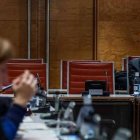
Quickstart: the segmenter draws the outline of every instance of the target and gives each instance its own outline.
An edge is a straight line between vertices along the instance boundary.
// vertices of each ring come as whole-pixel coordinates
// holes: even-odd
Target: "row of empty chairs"
[[[61,66],[60,71],[61,71],[60,78],[60,88],[63,89],[67,89],[67,92],[70,94],[79,94],[85,90],[85,81],[90,80],[99,80],[106,81],[107,85],[107,89],[110,93],[114,93],[115,89],[114,72],[114,63],[112,62],[107,62],[95,60],[67,60],[69,61],[62,60],[60,66]],[[39,74],[41,80],[42,86],[46,89],[47,82],[46,71],[46,65],[47,64],[43,63],[43,59],[11,59],[13,60],[9,60],[7,64],[9,81],[5,84],[7,84],[11,83],[13,79],[17,77],[19,75],[26,69],[30,70],[34,75]],[[123,70],[127,71],[128,73],[127,77],[128,87],[127,89],[129,93],[129,67],[128,65],[130,61],[136,58],[140,58],[140,56],[130,56],[124,59],[123,60]]]
[[[96,80],[106,81],[107,85],[107,90],[111,93],[113,94],[115,89],[114,74],[114,63],[112,62],[107,62],[92,60],[74,60],[70,61],[61,61],[61,89],[67,89],[67,92],[70,94],[80,94],[85,91],[85,81],[89,80],[93,80],[98,81]],[[7,64],[8,75],[9,79],[9,83],[11,83],[13,79],[14,79],[19,75],[26,69],[30,70],[35,76],[38,73],[40,77],[42,86],[46,89],[47,82],[46,71],[46,64],[42,62],[44,61],[41,59],[29,59],[31,60],[25,59],[13,59],[15,60],[10,60]]]

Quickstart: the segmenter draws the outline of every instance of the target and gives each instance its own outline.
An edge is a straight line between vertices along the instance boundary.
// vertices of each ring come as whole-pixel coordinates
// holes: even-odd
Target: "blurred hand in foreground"
[[[13,82],[13,90],[15,93],[14,103],[15,103],[21,106],[25,107],[27,103],[32,97],[33,95],[34,97],[37,87],[37,81],[33,74],[31,74],[27,69],[23,74],[16,78]]]

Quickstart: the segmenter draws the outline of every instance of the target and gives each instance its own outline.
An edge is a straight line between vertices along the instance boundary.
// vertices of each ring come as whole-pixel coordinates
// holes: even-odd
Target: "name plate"
[[[89,89],[89,94],[92,96],[102,96],[103,94],[103,90],[101,89]]]

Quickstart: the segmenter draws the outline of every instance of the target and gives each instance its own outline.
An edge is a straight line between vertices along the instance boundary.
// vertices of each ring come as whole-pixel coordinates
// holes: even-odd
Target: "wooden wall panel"
[[[27,12],[28,0],[2,0],[0,3],[0,37],[8,38],[14,44],[16,52],[16,57],[21,58],[27,58],[28,56],[28,52],[27,54],[28,49],[27,42],[27,28],[28,30],[27,24],[27,20],[28,16]],[[31,58],[44,58],[45,61],[46,59],[46,40],[45,42],[46,36],[45,17],[46,17],[45,13],[46,9],[46,0],[31,0],[31,18],[32,16],[31,25]]]
[[[140,26],[140,1],[138,0],[98,0],[98,39],[97,58],[99,59],[106,60],[115,61],[116,67],[118,70],[121,69],[121,61],[122,57],[124,57],[128,55],[140,55]]]
[[[44,58],[44,63],[46,59],[46,20],[45,22],[46,18],[46,7],[47,3],[45,2],[48,0],[33,0],[32,3],[32,17],[31,24],[32,22],[31,31],[31,51],[32,55],[31,53],[32,58]]]
[[[0,21],[0,37],[3,37],[9,39],[13,44],[15,48],[16,54],[16,56],[14,57],[25,58],[27,57],[27,48],[26,50],[27,46],[26,48],[27,44],[27,31],[25,29],[27,28],[27,24],[26,21]]]
[[[93,59],[94,55],[93,51],[95,34],[94,31],[94,0],[64,0],[51,0],[50,11],[50,70],[50,88],[59,88],[59,65],[61,59]],[[27,4],[27,0],[2,0],[0,6],[0,36],[5,37],[11,40],[16,47],[17,57],[23,58],[27,58]],[[31,58],[44,58],[46,61],[46,16],[47,0],[32,0],[32,7],[31,34]]]
[[[8,38],[14,45],[17,53],[16,57],[23,57],[21,58],[27,57],[27,48],[26,50],[27,44],[27,9],[27,0],[2,0],[0,3],[0,37]]]
[[[1,0],[0,3],[0,20],[27,20],[27,0]]]
[[[93,23],[94,19],[93,8],[93,0],[58,0],[51,0],[50,9],[50,61],[50,88],[59,88],[59,84],[60,62],[61,59],[65,60],[76,59],[93,59],[93,42],[94,38]]]

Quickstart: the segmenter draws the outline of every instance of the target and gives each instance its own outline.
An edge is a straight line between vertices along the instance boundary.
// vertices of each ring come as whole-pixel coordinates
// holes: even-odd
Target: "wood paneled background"
[[[121,58],[130,55],[140,55],[140,0],[58,0],[50,0],[50,88],[59,88],[59,79],[60,69],[59,65],[61,59],[69,60],[70,59],[93,59],[96,57],[97,59],[104,60],[114,61],[117,69],[119,70],[121,67]],[[23,58],[27,58],[27,0],[2,0],[0,4],[0,36],[7,38],[11,40],[15,46],[17,54],[16,58],[17,57]],[[46,33],[45,35],[46,27],[46,16],[47,0],[32,0],[32,8],[31,33],[31,58],[44,58],[46,61]],[[95,23],[98,22],[97,31],[97,50],[95,50]],[[98,17],[96,22],[95,19],[95,1],[97,1]]]
[[[93,27],[94,22],[93,5],[94,5],[93,0],[51,0],[50,3],[50,87],[53,88],[58,88],[60,83],[59,84],[60,70],[60,61],[61,59],[66,60],[72,60],[77,59],[75,60],[86,59],[93,59],[93,54],[94,39],[95,37]]]
[[[34,58],[44,58],[44,61],[46,61],[46,15],[47,9],[46,11],[47,4],[47,0],[31,0],[31,14],[32,12],[31,17],[32,17],[31,26],[31,57]]]
[[[98,37],[97,57],[98,59],[114,61],[115,65],[118,70],[121,69],[121,58],[130,55],[140,55],[140,1],[138,0],[98,0],[98,30],[97,39]]]
[[[14,45],[15,46],[16,46],[17,57],[27,57],[27,47],[24,46],[27,46],[27,0],[2,0],[0,3],[0,37],[2,37],[10,39]]]
[[[14,44],[16,52],[16,57],[21,58],[27,58],[28,52],[27,54],[28,49],[27,44],[27,16],[28,18],[27,9],[27,5],[28,1],[26,0],[2,0],[0,3],[0,36],[6,38],[7,38]],[[32,34],[31,35],[31,57],[34,58],[44,58],[44,60],[46,56],[45,42],[45,11],[46,5],[45,0],[33,0],[32,3],[32,8],[31,13],[32,11],[31,30]]]

